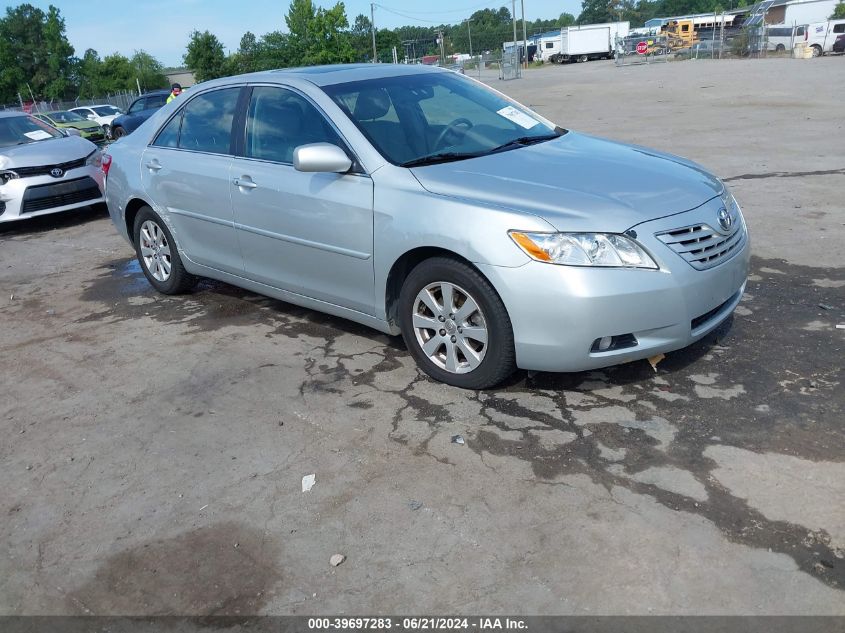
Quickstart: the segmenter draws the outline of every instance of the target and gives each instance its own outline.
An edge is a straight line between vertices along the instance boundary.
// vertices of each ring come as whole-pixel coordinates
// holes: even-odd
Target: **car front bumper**
[[[97,166],[91,165],[69,170],[60,178],[45,175],[12,179],[5,185],[0,185],[0,223],[26,219],[43,215],[75,209],[104,202],[102,172]]]
[[[729,317],[741,300],[750,266],[750,244],[744,224],[742,243],[723,261],[708,270],[698,270],[655,237],[655,233],[699,222],[712,211],[712,206],[637,226],[638,241],[648,249],[660,267],[656,270],[561,266],[533,261],[517,268],[477,265],[497,290],[507,309],[513,326],[517,366],[528,370],[575,372],[615,365],[683,348],[705,336]],[[598,351],[594,344],[604,337],[615,337],[628,347]]]

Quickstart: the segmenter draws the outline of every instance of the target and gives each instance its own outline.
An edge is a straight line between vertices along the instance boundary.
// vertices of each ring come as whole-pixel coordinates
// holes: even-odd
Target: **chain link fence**
[[[23,106],[20,103],[0,106],[1,110],[22,111],[36,113],[62,111],[78,107],[96,105],[112,105],[120,109],[125,112],[131,103],[138,95],[133,91],[122,91],[91,99],[78,98],[72,101],[53,100],[49,101],[26,102]]]
[[[636,35],[617,39],[615,45],[615,62],[617,66],[706,59],[717,60],[780,58],[810,58],[820,53],[805,41],[805,25],[771,25],[759,24],[737,28],[718,28],[696,30],[685,42],[673,37],[657,35]]]

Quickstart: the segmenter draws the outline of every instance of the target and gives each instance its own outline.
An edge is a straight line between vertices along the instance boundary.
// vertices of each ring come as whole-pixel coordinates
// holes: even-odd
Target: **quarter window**
[[[324,142],[344,147],[344,144],[319,110],[306,99],[293,91],[271,87],[257,87],[253,89],[247,114],[245,154],[246,157],[283,163],[292,163],[294,149],[305,144]]]
[[[161,147],[168,147],[175,148],[179,146],[179,135],[182,118],[182,113],[180,112],[174,116],[160,132],[153,143],[154,146]]]
[[[183,110],[181,128],[178,139],[178,147],[182,149],[221,154],[230,154],[231,131],[240,88],[228,88],[199,95],[188,102]],[[162,132],[164,134],[173,122],[180,117],[175,117]]]
[[[845,23],[842,23],[834,25],[833,30],[834,33],[845,33]]]

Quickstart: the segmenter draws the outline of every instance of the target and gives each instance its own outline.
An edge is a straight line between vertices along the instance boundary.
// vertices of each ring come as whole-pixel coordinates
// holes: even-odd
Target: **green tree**
[[[118,53],[115,53],[104,58],[100,68],[100,78],[98,84],[100,94],[105,93],[111,93],[126,90],[137,90],[134,79],[135,75],[133,68],[128,58]]]
[[[217,37],[208,31],[200,32],[196,30],[191,34],[184,59],[185,65],[192,71],[198,82],[206,81],[224,76],[226,69],[226,57],[223,45]]]
[[[369,61],[372,57],[372,37],[371,32],[372,24],[369,18],[360,13],[356,18],[350,30],[350,43],[353,49],[356,61]]]
[[[311,0],[292,0],[288,13],[285,18],[290,34],[291,58],[295,65],[342,63],[352,61],[356,56],[350,40],[350,34],[347,30],[349,26],[343,2],[339,2],[330,9],[316,8]]]
[[[104,93],[101,89],[102,73],[102,62],[97,51],[89,48],[85,52],[82,58],[77,65],[77,79],[79,95],[91,99]]]
[[[841,0],[835,7],[834,12],[831,14],[830,19],[845,19],[845,1]]]
[[[146,91],[158,88],[163,88],[168,86],[168,82],[167,78],[164,74],[164,69],[162,64],[150,54],[142,50],[137,50],[129,61],[142,90]]]
[[[74,50],[65,36],[65,23],[59,10],[50,4],[47,12],[27,3],[14,7],[7,7],[5,16],[0,21],[0,98],[3,102],[16,100],[19,92],[27,98],[31,89],[36,98],[58,98],[70,95],[75,89],[72,79],[76,62],[73,57]]]

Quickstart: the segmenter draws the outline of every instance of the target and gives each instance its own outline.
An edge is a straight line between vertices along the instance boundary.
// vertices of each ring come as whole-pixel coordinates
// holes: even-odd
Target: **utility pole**
[[[441,52],[441,64],[445,64],[445,49],[442,30],[438,30],[439,36],[439,40]]]
[[[524,62],[524,66],[527,70],[528,66],[527,38],[525,17],[524,10],[524,0],[521,0],[521,11],[523,30],[523,46]]]
[[[469,49],[469,54],[471,58],[473,56],[472,52],[471,31],[470,25],[471,23],[469,19],[464,20],[466,21],[468,29]]]
[[[518,67],[519,61],[518,51],[517,44],[517,28],[516,21],[515,4],[515,0],[512,0],[512,11],[513,33],[513,49],[516,56],[514,62]]]
[[[374,11],[374,4],[376,3],[371,3],[371,31],[372,37],[373,59],[373,63],[377,63],[376,37],[375,36]]]

